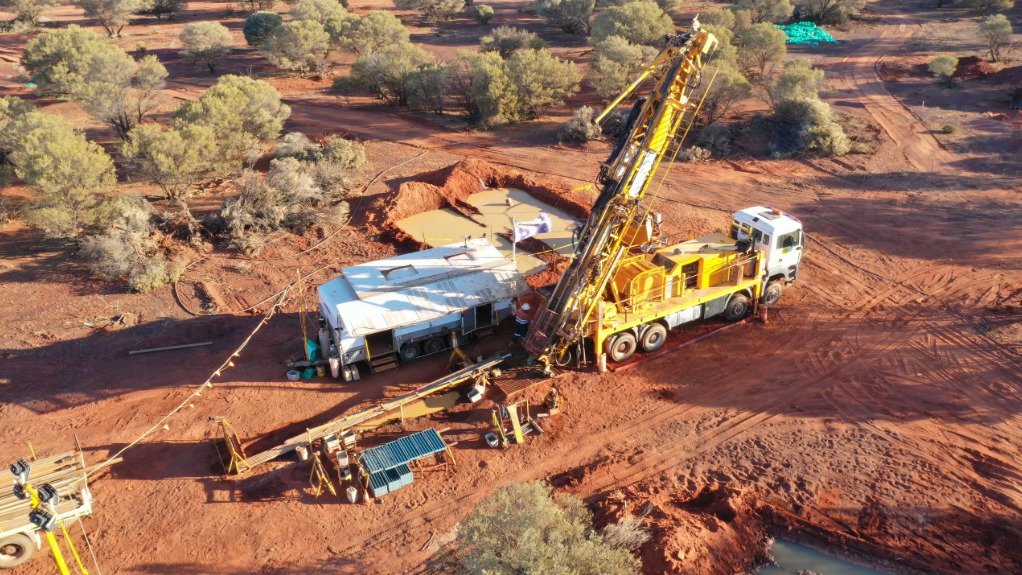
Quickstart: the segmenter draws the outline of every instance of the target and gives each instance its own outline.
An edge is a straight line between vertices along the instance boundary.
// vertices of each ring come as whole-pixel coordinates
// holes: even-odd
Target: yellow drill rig
[[[795,279],[803,240],[799,221],[781,211],[759,206],[735,213],[729,234],[718,233],[664,247],[660,233],[660,217],[648,208],[657,193],[647,196],[662,161],[673,161],[681,146],[684,126],[696,109],[689,94],[698,85],[704,57],[718,44],[716,38],[693,22],[692,31],[671,37],[667,46],[633,83],[598,116],[597,123],[644,84],[652,83],[652,90],[633,104],[615,148],[599,172],[600,192],[587,222],[575,233],[576,254],[545,305],[535,315],[523,344],[550,371],[552,366],[565,366],[585,353],[585,339],[589,340],[601,371],[608,361],[625,361],[638,349],[648,352],[661,348],[670,329],[683,323],[718,315],[735,322],[761,302],[774,304],[783,286]],[[782,251],[770,249],[782,231],[790,245],[768,275],[766,260]]]

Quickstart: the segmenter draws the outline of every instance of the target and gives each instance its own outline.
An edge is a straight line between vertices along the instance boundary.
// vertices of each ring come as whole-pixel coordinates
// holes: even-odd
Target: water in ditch
[[[758,571],[759,575],[795,575],[809,571],[821,575],[890,575],[884,571],[862,566],[836,556],[825,553],[798,543],[779,539],[774,542],[771,550],[777,565],[768,565],[760,567]]]

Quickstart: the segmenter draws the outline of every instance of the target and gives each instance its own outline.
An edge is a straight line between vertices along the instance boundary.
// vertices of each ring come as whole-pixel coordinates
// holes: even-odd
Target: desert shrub
[[[402,10],[406,10],[415,11],[422,15],[425,20],[429,22],[435,22],[449,19],[461,11],[466,5],[464,0],[394,0],[395,5]]]
[[[611,36],[619,36],[633,43],[660,47],[666,38],[674,32],[673,20],[655,3],[647,0],[637,0],[618,6],[611,6],[600,14],[593,23],[589,42],[595,45],[602,42]]]
[[[80,103],[84,109],[97,119],[113,127],[120,137],[124,138],[131,129],[159,106],[163,99],[161,94],[168,72],[154,55],[145,56],[137,62],[120,50],[116,52],[103,52],[92,57],[82,81],[72,92],[71,97]]]
[[[1013,8],[1015,4],[1015,0],[958,0],[957,4],[981,15],[989,15],[1000,12],[1004,12]]]
[[[752,85],[740,72],[728,66],[724,66],[717,70],[712,84],[706,83],[706,92],[703,98],[702,111],[706,124],[712,124],[724,117],[733,109],[736,104],[749,98],[752,93]]]
[[[713,34],[718,40],[718,46],[708,54],[704,56],[704,65],[709,66],[713,65],[723,68],[728,68],[736,70],[740,69],[737,48],[734,44],[734,34],[731,29],[713,25],[704,25],[703,28]]]
[[[281,137],[276,145],[275,158],[293,158],[303,161],[314,161],[318,160],[322,149],[320,145],[310,139],[304,134],[300,132],[289,132]]]
[[[186,199],[192,187],[207,173],[216,170],[217,144],[214,132],[209,127],[196,124],[186,124],[176,128],[165,129],[158,124],[142,124],[132,129],[121,148],[121,153],[130,172],[136,176],[157,185],[169,199]]]
[[[709,159],[711,156],[711,152],[707,149],[697,146],[689,146],[681,150],[678,155],[678,161],[689,163],[693,163]]]
[[[857,15],[866,4],[866,0],[794,0],[798,17],[804,19],[813,21],[819,24],[840,24]]]
[[[654,2],[665,12],[669,14],[675,12],[681,7],[683,0],[648,0]],[[597,0],[596,5],[597,8],[605,8],[611,6],[619,6],[635,0]]]
[[[76,237],[99,223],[102,216],[102,204],[107,193],[113,189],[116,179],[113,161],[101,147],[87,139],[63,120],[38,111],[26,111],[22,109],[4,125],[2,139],[7,152],[7,159],[19,178],[31,187],[32,196],[25,210],[25,217],[30,223],[52,237]]]
[[[250,157],[262,141],[274,140],[279,136],[284,122],[290,114],[290,108],[281,102],[279,94],[268,82],[242,76],[224,75],[199,98],[182,106],[177,113],[177,127],[193,124],[208,127],[213,133],[217,142],[219,162],[234,169],[239,168],[242,161]]]
[[[725,157],[731,153],[731,145],[735,135],[735,131],[733,127],[718,121],[708,124],[700,130],[697,142],[699,146],[708,150],[712,156],[719,157]]]
[[[330,31],[335,43],[357,54],[361,54],[371,52],[387,46],[398,44],[404,44],[410,42],[410,33],[397,17],[389,12],[374,10],[352,20],[347,25],[340,29]]]
[[[251,12],[260,11],[267,11],[273,8],[276,0],[240,0],[239,3],[243,8]]]
[[[702,12],[698,15],[700,23],[704,26],[718,26],[729,30],[734,28],[735,24],[735,14],[729,9],[722,9],[718,8]]]
[[[433,62],[432,56],[420,48],[408,42],[386,46],[374,51],[361,54],[352,66],[351,76],[363,87],[379,98],[392,105],[407,106],[410,92],[409,80],[412,74],[420,68]]]
[[[50,95],[67,96],[82,82],[92,60],[95,55],[120,52],[117,47],[107,43],[103,36],[73,24],[63,28],[45,31],[28,41],[22,57],[22,62],[29,74],[30,81],[37,85],[38,91]]]
[[[735,9],[747,12],[752,23],[771,23],[787,21],[792,15],[794,8],[790,0],[738,0],[735,4]]]
[[[327,58],[331,48],[331,36],[317,20],[297,20],[284,23],[273,31],[262,43],[261,48],[271,63],[280,68],[300,73],[309,73],[322,74],[327,68]]]
[[[566,142],[583,143],[599,137],[601,132],[601,128],[594,120],[597,115],[596,110],[588,106],[583,106],[574,111],[571,118],[565,124],[561,126],[558,132],[559,139]]]
[[[642,526],[642,519],[634,516],[628,516],[615,523],[608,524],[602,531],[602,538],[604,543],[616,549],[625,549],[631,551],[637,551],[651,536],[650,531]]]
[[[336,163],[343,169],[358,169],[366,165],[367,161],[365,154],[364,146],[356,142],[338,137],[330,137],[321,144],[314,142],[300,132],[290,132],[283,136],[277,144],[275,157],[279,159],[293,158],[300,161],[309,163],[324,162]]]
[[[481,4],[473,6],[473,15],[480,24],[487,25],[494,16],[494,9],[488,5]]]
[[[946,83],[950,83],[958,65],[958,58],[946,55],[942,55],[933,59],[928,66],[928,71],[937,78]]]
[[[443,64],[426,64],[411,73],[408,78],[409,106],[417,110],[431,112],[442,115],[446,98],[450,90],[451,78],[449,67]]]
[[[147,5],[146,0],[76,0],[76,4],[84,10],[85,15],[97,19],[110,37],[119,36],[122,29],[128,23],[131,16],[146,9]]]
[[[164,16],[171,18],[181,10],[186,4],[188,0],[152,0],[147,11],[150,14],[154,15],[158,20],[162,20]]]
[[[483,52],[497,52],[502,58],[507,59],[515,51],[527,48],[534,49],[544,48],[545,44],[536,34],[520,29],[508,26],[498,26],[491,33],[479,39]]]
[[[134,292],[147,293],[176,280],[180,273],[179,268],[168,261],[155,240],[150,222],[151,210],[148,204],[143,198],[135,196],[123,196],[109,202],[109,226],[100,233],[88,236],[83,240],[81,253],[91,270],[98,275],[107,279],[125,281]]]
[[[186,59],[204,64],[211,72],[215,71],[216,66],[230,51],[233,40],[231,33],[226,27],[217,22],[195,22],[185,26],[180,35],[180,40],[183,46],[181,54]]]
[[[517,100],[516,92],[506,69],[505,61],[495,52],[484,53],[461,51],[451,65],[451,92],[459,106],[466,112],[469,118],[484,127],[517,121]]]
[[[1002,51],[1012,43],[1013,31],[1010,21],[1002,14],[996,14],[985,19],[979,26],[980,35],[986,42],[988,47],[991,61],[998,62],[1002,57]]]
[[[544,48],[537,50],[524,50],[516,52],[506,61],[507,73],[517,91],[518,116],[522,119],[532,119],[538,117],[554,106],[562,105],[566,97],[578,91],[581,75],[574,63],[557,58]]]
[[[318,22],[325,27],[329,21],[339,18],[346,18],[347,12],[343,4],[337,0],[299,0],[291,10],[291,15],[293,20],[312,20]]]
[[[243,27],[243,33],[248,45],[254,47],[258,46],[278,28],[282,25],[283,21],[282,17],[275,12],[257,11],[247,17]]]
[[[756,77],[762,78],[765,74],[767,67],[784,61],[787,55],[786,34],[772,24],[765,22],[751,25],[741,30],[737,36],[739,42],[738,49],[739,60],[745,73],[755,72]]]
[[[535,0],[535,7],[541,18],[549,25],[555,26],[568,34],[589,34],[592,16],[595,5],[595,0]]]
[[[786,63],[774,84],[771,93],[773,101],[781,101],[799,99],[817,99],[824,82],[824,72],[818,68],[814,68],[808,60],[802,59],[795,59]]]
[[[638,573],[640,561],[626,550],[610,546],[593,530],[591,515],[580,500],[565,495],[555,499],[550,487],[540,482],[508,484],[499,488],[479,505],[461,522],[456,535],[454,560],[458,565],[457,572],[468,575],[520,572],[525,573],[571,573],[579,575],[618,575]]]
[[[45,10],[58,4],[58,0],[2,0],[0,3],[0,9],[6,12],[13,12],[17,18],[10,24],[23,24],[26,29],[37,24],[39,17]],[[10,31],[16,31],[14,25]]]
[[[941,132],[946,135],[956,135],[959,131],[959,126],[952,124],[947,124],[942,127]]]
[[[807,152],[813,152],[829,156],[838,156],[846,154],[850,148],[850,143],[841,126],[833,120],[830,106],[818,99],[796,99],[782,101],[775,105],[774,113],[772,119],[774,124],[769,146],[772,154],[778,157],[784,157]]]
[[[589,82],[599,96],[606,99],[614,97],[627,87],[643,69],[647,65],[657,56],[657,50],[653,47],[633,44],[621,36],[613,35],[596,44]]]

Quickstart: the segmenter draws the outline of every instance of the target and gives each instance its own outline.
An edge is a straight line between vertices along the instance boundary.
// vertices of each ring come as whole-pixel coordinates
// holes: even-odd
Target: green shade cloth
[[[825,30],[812,22],[796,22],[791,24],[775,26],[786,34],[788,44],[816,46],[822,43],[837,43],[837,41]]]

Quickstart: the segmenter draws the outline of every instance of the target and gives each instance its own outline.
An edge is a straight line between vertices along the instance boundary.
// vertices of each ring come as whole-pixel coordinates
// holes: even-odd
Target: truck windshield
[[[801,232],[798,230],[779,236],[777,246],[782,249],[791,248],[801,245]]]

